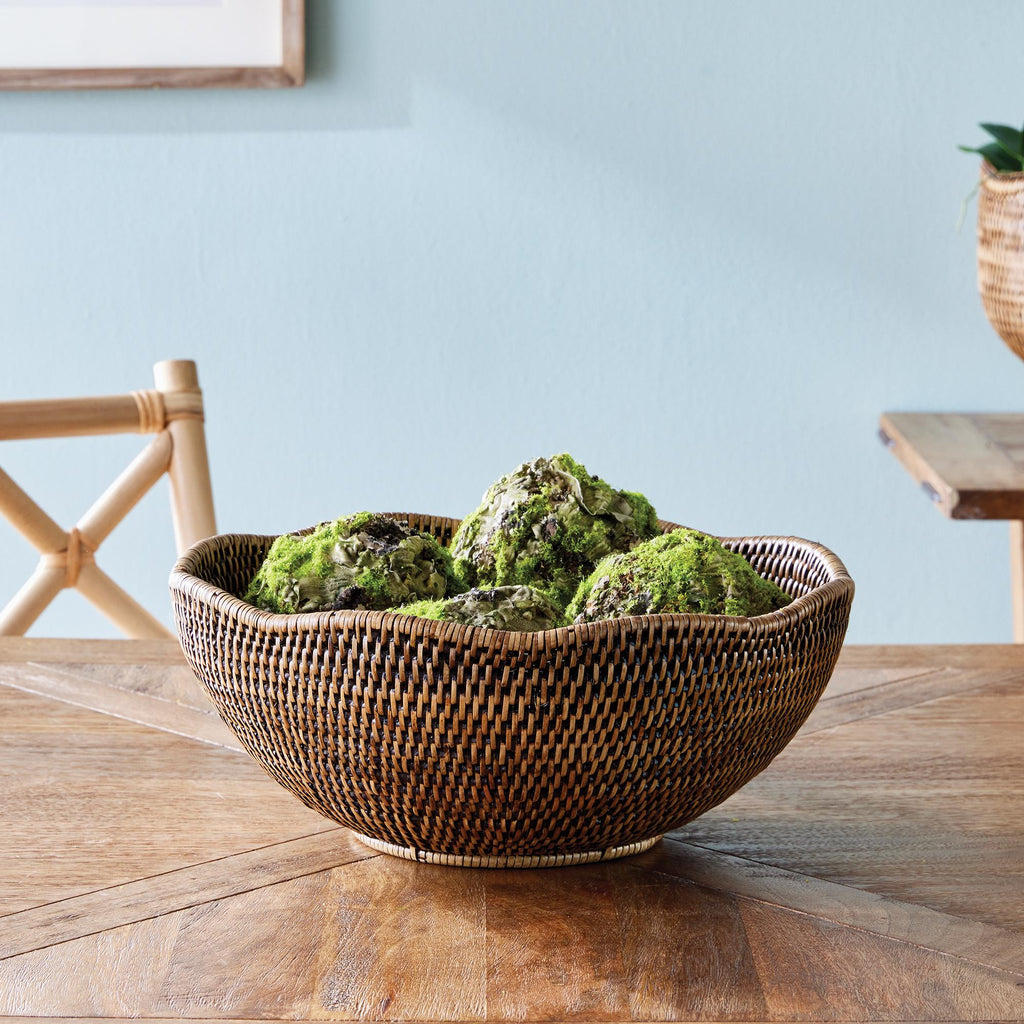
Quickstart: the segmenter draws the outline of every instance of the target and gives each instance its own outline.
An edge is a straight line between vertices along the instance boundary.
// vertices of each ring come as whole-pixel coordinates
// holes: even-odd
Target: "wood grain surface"
[[[268,784],[260,769],[244,755],[3,686],[1,690],[3,742],[0,746],[3,834],[0,838],[0,912],[11,913],[169,871],[335,827],[332,823],[307,810],[281,788]]]
[[[845,651],[829,689],[802,731],[768,769],[727,801],[638,857],[601,864],[530,872],[433,867],[379,855],[301,805],[259,770],[223,729],[171,643],[0,640],[0,1022],[320,1020],[737,1021],[1024,1020],[1024,751],[1024,651],[1020,648],[852,648]]]
[[[882,439],[911,476],[926,492],[944,514],[956,519],[1024,519],[1024,415],[973,413],[918,413],[888,412],[881,415],[879,427]]]
[[[1024,415],[1017,413],[915,413],[887,412],[880,417],[879,436],[934,504],[946,515],[955,519],[1008,520],[1013,634],[1015,642],[1024,644]]]

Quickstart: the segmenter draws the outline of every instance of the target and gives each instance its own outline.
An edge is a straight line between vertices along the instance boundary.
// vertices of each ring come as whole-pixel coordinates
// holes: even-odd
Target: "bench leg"
[[[1014,643],[1024,643],[1024,522],[1011,519],[1010,524],[1011,568],[1011,579],[1013,610],[1013,629]]]

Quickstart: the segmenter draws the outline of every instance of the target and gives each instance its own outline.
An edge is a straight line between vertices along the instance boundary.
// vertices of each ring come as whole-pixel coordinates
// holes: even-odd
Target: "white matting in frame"
[[[302,84],[302,0],[0,0],[0,85],[17,88],[71,87],[81,85],[285,85]],[[221,75],[187,75],[188,69],[218,69]],[[53,72],[59,77],[47,79],[46,72]],[[117,70],[126,72],[118,82]],[[236,81],[227,80],[233,69]]]

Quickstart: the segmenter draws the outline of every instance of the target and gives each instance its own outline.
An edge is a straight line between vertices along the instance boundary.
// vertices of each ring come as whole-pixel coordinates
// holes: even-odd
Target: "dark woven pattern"
[[[501,632],[376,612],[336,612],[286,616],[262,612],[238,600],[274,538],[228,534],[201,542],[180,558],[170,579],[174,610],[184,653],[229,726],[259,764],[307,805],[362,834],[402,847],[467,856],[530,856],[601,850],[665,833],[717,804],[770,764],[810,713],[832,673],[846,630],[854,586],[842,563],[825,548],[796,538],[741,538],[725,542],[798,599],[780,612],[752,619],[694,615],[661,615],[606,621],[530,634]],[[410,524],[447,540],[458,521],[409,514]]]

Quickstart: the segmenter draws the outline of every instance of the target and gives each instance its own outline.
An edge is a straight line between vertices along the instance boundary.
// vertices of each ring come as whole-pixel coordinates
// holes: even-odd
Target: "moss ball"
[[[564,623],[562,612],[549,598],[539,591],[524,585],[510,585],[486,590],[474,589],[446,600],[424,600],[396,609],[397,612],[437,620],[504,630],[530,632],[554,628]]]
[[[243,599],[271,612],[288,613],[343,609],[384,609],[420,598],[442,598],[462,590],[454,575],[451,555],[432,535],[411,529],[406,521],[366,512],[322,524],[306,535],[286,534],[276,539]]]
[[[612,553],[628,551],[638,543],[657,534],[657,517],[649,502],[642,495],[615,489],[593,475],[566,453],[524,463],[492,485],[482,499],[482,504],[463,520],[451,544],[456,573],[466,587],[491,588],[513,585],[531,586],[546,593],[559,607],[565,607],[580,583],[602,558]]]
[[[579,623],[626,616],[663,613],[693,613],[756,616],[781,608],[792,600],[775,583],[759,576],[742,556],[726,549],[718,539],[695,530],[678,529],[637,546],[628,553],[612,555],[602,560],[579,588],[566,613],[568,620]]]

